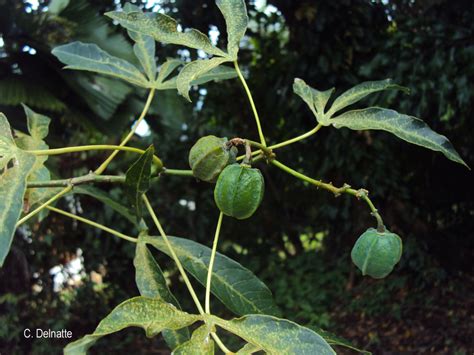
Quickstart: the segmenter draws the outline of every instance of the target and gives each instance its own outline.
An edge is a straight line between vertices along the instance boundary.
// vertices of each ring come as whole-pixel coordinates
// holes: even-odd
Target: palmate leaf
[[[214,265],[211,292],[230,310],[239,315],[252,314],[256,313],[263,314],[278,314],[279,311],[275,303],[271,292],[264,283],[257,278],[253,273],[235,261],[217,252]],[[171,244],[183,266],[187,271],[203,285],[206,284],[208,268],[211,251],[209,248],[191,240],[174,237],[168,237]],[[170,251],[161,237],[147,237],[142,239],[159,250],[170,256]]]
[[[155,47],[155,40],[150,36],[145,35],[141,33],[129,30],[128,34],[135,43],[133,48],[135,55],[139,61],[147,76],[150,81],[154,81],[156,77],[157,67],[156,68]],[[123,7],[124,12],[129,12],[140,11],[139,7],[132,4],[128,3]]]
[[[348,111],[330,120],[330,124],[337,128],[346,127],[355,130],[383,130],[389,132],[406,141],[432,150],[441,152],[449,159],[468,167],[456,151],[449,140],[444,136],[437,133],[430,129],[426,123],[417,118],[399,113],[393,110],[375,107],[365,109]]]
[[[197,79],[192,80],[187,86],[199,85],[213,81],[217,82],[233,78],[237,76],[235,69],[225,66],[219,66],[212,69],[207,72],[202,72]],[[157,81],[154,86],[157,90],[162,90],[177,89],[177,81],[178,75],[161,83]]]
[[[360,100],[373,93],[386,90],[400,90],[409,93],[409,89],[406,88],[393,83],[391,79],[384,79],[386,80],[364,82],[355,86],[343,93],[335,99],[333,103],[327,113],[327,116],[331,117],[335,113],[340,110],[359,101]]]
[[[67,65],[65,68],[70,69],[81,70],[94,72],[122,79],[140,87],[149,87],[148,81],[140,71],[132,64],[123,59],[113,56],[103,50],[95,44],[87,44],[80,42],[73,42],[68,44],[59,46],[52,50],[52,54],[56,56],[60,61]]]
[[[135,297],[124,302],[119,305],[108,315],[100,322],[93,334],[88,335],[74,342],[68,344],[64,350],[64,354],[74,355],[85,354],[87,350],[100,338],[128,327],[139,327],[144,329],[147,337],[154,337],[165,329],[170,329],[177,330],[188,326],[201,319],[199,315],[193,315],[179,310],[172,305],[161,300],[143,297]]]
[[[4,114],[0,112],[0,217],[0,266],[2,266],[9,251],[16,227],[16,224],[21,214],[23,203],[23,199],[26,189],[26,181],[28,176],[36,161],[35,156],[22,150],[17,147],[12,136],[10,126]]]
[[[301,79],[297,78],[294,80],[293,89],[294,93],[301,97],[311,109],[317,120],[321,124],[326,126],[329,125],[328,121],[324,112],[325,108],[330,97],[334,91],[334,88],[324,91],[319,91],[311,87]]]
[[[223,15],[226,23],[228,44],[227,45],[227,50],[231,60],[237,60],[237,56],[239,49],[239,45],[241,40],[244,36],[247,29],[249,20],[245,3],[243,0],[216,0],[216,4]]]
[[[180,72],[177,78],[176,83],[178,92],[190,102],[189,91],[191,83],[202,75],[207,73],[221,64],[230,61],[226,58],[221,58],[217,57],[215,58],[198,60],[188,63]]]
[[[160,67],[158,75],[156,79],[156,84],[160,85],[164,83],[164,82],[170,75],[175,69],[184,64],[185,63],[181,60],[172,58],[168,58]]]
[[[140,220],[142,215],[142,195],[147,192],[150,186],[151,169],[154,152],[154,147],[150,146],[128,170],[126,173],[125,187],[127,195],[133,209],[135,210],[138,220]]]
[[[146,244],[139,239],[136,248],[134,261],[135,271],[135,281],[141,295],[146,297],[159,299],[165,302],[172,304],[179,309],[181,309],[180,305],[167,286],[166,280],[160,267],[149,250]],[[190,337],[188,328],[184,328],[179,330],[163,329],[163,337],[172,350],[173,349],[189,340]]]
[[[265,315],[249,315],[229,321],[213,316],[209,316],[217,325],[226,330],[235,334],[270,355],[278,355],[282,354],[289,355],[332,355],[336,354],[329,344],[319,335],[314,331],[287,320]]]
[[[204,324],[195,330],[192,335],[191,339],[177,348],[173,351],[173,355],[214,355],[214,342],[211,338],[210,333],[210,329],[208,325]]]
[[[129,12],[113,11],[105,13],[105,15],[119,22],[124,27],[129,30],[139,32],[152,37],[158,42],[180,45],[196,49],[200,49],[209,54],[219,56],[226,56],[226,53],[213,45],[208,36],[195,29],[189,29],[183,32],[178,31],[178,24],[174,19],[161,13],[145,14],[141,12]]]

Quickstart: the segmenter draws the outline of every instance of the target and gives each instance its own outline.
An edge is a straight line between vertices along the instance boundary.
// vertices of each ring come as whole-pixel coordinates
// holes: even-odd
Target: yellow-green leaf
[[[179,309],[181,308],[178,302],[169,289],[162,271],[160,267],[144,242],[142,242],[141,237],[137,244],[134,261],[135,271],[135,281],[141,295],[146,297],[159,299],[168,303],[172,304]],[[163,337],[172,350],[173,349],[189,340],[189,331],[186,327],[179,330],[163,329]]]
[[[129,13],[117,11],[107,12],[105,15],[119,22],[121,25],[129,30],[139,32],[152,37],[158,42],[182,45],[191,48],[200,49],[209,54],[219,56],[226,56],[225,52],[214,46],[206,35],[195,29],[189,29],[183,32],[178,31],[178,24],[174,19],[161,13],[145,14],[141,12],[129,12]]]
[[[178,76],[176,81],[177,87],[178,92],[183,96],[190,102],[189,91],[191,83],[196,80],[201,76],[207,73],[221,64],[230,61],[226,58],[217,58],[198,60],[188,63],[180,72]]]
[[[147,76],[150,81],[154,81],[156,77],[156,72],[155,43],[154,39],[150,36],[145,35],[141,33],[129,30],[128,33],[129,37],[135,42],[133,48],[135,55],[139,61]],[[126,3],[123,9],[125,13],[126,12],[133,12],[140,11],[139,7],[130,3]]]
[[[409,90],[406,88],[393,83],[391,79],[384,79],[386,80],[364,82],[357,85],[346,91],[336,98],[328,111],[327,116],[330,117],[335,113],[340,110],[356,102],[373,93],[385,90],[389,90],[394,89],[403,91],[409,94]]]
[[[325,108],[330,97],[334,91],[334,88],[324,91],[319,91],[311,87],[307,84],[301,79],[296,78],[294,81],[293,88],[294,93],[301,97],[306,103],[310,108],[319,123],[326,126],[329,125],[328,121],[324,112]]]
[[[243,317],[229,321],[213,316],[209,316],[217,325],[226,330],[237,335],[246,341],[261,349],[266,353],[272,355],[279,355],[283,354],[288,355],[332,355],[336,354],[329,344],[319,335],[314,331],[287,320],[265,315],[248,315]]]
[[[328,121],[336,128],[346,127],[355,130],[383,130],[391,133],[403,140],[429,149],[443,153],[448,159],[466,166],[468,166],[456,151],[450,141],[446,137],[435,132],[423,121],[417,118],[399,113],[393,110],[375,107],[371,107],[365,109],[348,111]]]
[[[26,180],[36,161],[35,156],[19,149],[16,145],[12,135],[10,126],[4,114],[0,112],[0,217],[0,266],[2,266],[9,251],[16,227],[16,224],[21,214],[23,204],[23,200],[26,189]]]
[[[86,354],[86,351],[100,338],[128,327],[139,327],[144,329],[147,337],[152,337],[157,335],[164,329],[172,329],[176,330],[188,326],[201,319],[199,315],[193,315],[179,310],[171,304],[158,299],[154,299],[143,297],[135,297],[124,302],[119,305],[108,315],[100,322],[93,334],[88,335],[78,340],[67,345],[64,351],[65,354],[72,355]]]
[[[245,34],[249,21],[245,1],[241,0],[216,0],[216,4],[223,15],[226,23],[228,44],[227,49],[231,60],[237,60],[237,56],[239,49],[239,45],[241,40]]]
[[[173,351],[173,355],[214,355],[214,343],[211,338],[209,326],[205,324],[198,328],[194,331],[190,340],[185,343],[181,345]]]

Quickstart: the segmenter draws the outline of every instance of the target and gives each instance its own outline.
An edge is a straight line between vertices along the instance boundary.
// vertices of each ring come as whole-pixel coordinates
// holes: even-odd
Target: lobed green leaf
[[[123,59],[111,55],[103,50],[95,44],[87,44],[80,42],[73,42],[68,44],[59,46],[52,50],[52,54],[56,56],[59,60],[67,65],[65,68],[70,69],[89,71],[111,76],[124,80],[141,87],[149,87],[148,81],[140,71],[132,64]]]
[[[181,310],[181,308],[178,302],[169,289],[162,271],[160,267],[144,242],[142,242],[140,237],[140,239],[136,246],[136,250],[134,259],[135,273],[135,281],[141,295],[146,297],[159,299],[165,302],[172,304],[176,307]],[[163,337],[172,350],[173,349],[189,340],[190,337],[188,328],[184,328],[179,330],[163,329]]]
[[[393,83],[391,79],[384,79],[386,80],[364,82],[355,86],[338,96],[333,103],[327,114],[330,118],[334,113],[348,106],[353,104],[367,96],[373,93],[381,91],[394,89],[403,91],[409,94],[409,89],[406,88]]]
[[[227,46],[227,50],[231,60],[233,61],[237,60],[237,56],[239,49],[239,45],[241,40],[244,36],[247,29],[249,20],[246,7],[245,1],[241,0],[216,0],[216,4],[223,15],[226,23],[228,44]]]
[[[0,112],[0,196],[3,196],[0,200],[0,266],[2,266],[9,251],[16,227],[16,224],[22,212],[24,194],[26,190],[27,178],[36,161],[35,156],[20,149],[16,145],[12,135],[10,126],[4,114]]]
[[[212,58],[210,59],[197,60],[187,64],[180,72],[177,78],[176,83],[178,92],[183,96],[189,101],[191,101],[189,94],[190,86],[193,81],[197,80],[201,76],[207,73],[221,64],[229,60],[226,58]]]
[[[198,328],[194,331],[190,340],[185,343],[181,345],[173,351],[173,355],[214,355],[214,342],[211,338],[210,333],[210,329],[208,325],[204,324]]]
[[[119,305],[108,315],[100,322],[93,334],[88,335],[78,340],[67,345],[63,354],[72,355],[86,354],[86,351],[100,338],[128,327],[139,327],[144,329],[147,337],[152,337],[158,334],[165,329],[170,329],[177,330],[189,326],[202,318],[197,315],[193,315],[179,310],[171,304],[158,299],[153,299],[139,296],[128,300]]]
[[[209,316],[217,325],[224,329],[237,335],[249,343],[271,355],[278,355],[282,354],[289,355],[331,355],[336,354],[329,344],[319,335],[314,331],[287,320],[265,315],[248,315],[243,317],[229,321],[213,316]]]
[[[275,303],[271,292],[264,283],[257,278],[253,273],[235,261],[219,253],[216,253],[211,289],[211,292],[230,310],[239,315],[255,313],[266,314],[278,314],[279,311]],[[210,259],[211,249],[196,242],[186,239],[175,237],[168,237],[171,244],[183,266],[187,271],[203,285],[206,284],[209,261]],[[152,245],[159,250],[170,256],[170,252],[165,242],[159,237],[147,237],[143,240]]]
[[[135,43],[133,47],[133,50],[136,56],[150,81],[154,81],[156,77],[157,67],[156,68],[155,47],[155,43],[154,39],[150,36],[137,32],[129,30],[128,33],[129,36]],[[126,12],[133,12],[140,11],[139,7],[130,3],[126,3],[123,9],[125,13]]]
[[[403,140],[429,149],[443,153],[448,159],[466,166],[468,166],[455,150],[451,143],[446,137],[431,130],[427,124],[418,118],[398,113],[399,112],[393,110],[375,107],[365,109],[348,111],[328,121],[336,128],[346,127],[355,130],[383,130],[391,133]]]
[[[189,29],[183,32],[178,31],[178,24],[174,19],[161,13],[145,14],[141,12],[129,12],[129,13],[117,11],[104,13],[105,15],[119,22],[119,24],[128,29],[137,32],[153,37],[156,41],[184,46],[196,49],[200,49],[209,54],[226,57],[226,53],[213,45],[208,37],[201,32],[195,29]]]
[[[324,91],[319,91],[313,88],[308,85],[301,79],[295,77],[293,88],[294,93],[301,97],[311,109],[317,120],[321,124],[326,126],[329,125],[328,120],[324,112],[325,108],[330,97],[334,91],[334,88]]]

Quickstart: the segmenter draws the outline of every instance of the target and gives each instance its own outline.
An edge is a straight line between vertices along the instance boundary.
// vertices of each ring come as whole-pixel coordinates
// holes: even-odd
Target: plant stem
[[[144,107],[138,119],[128,134],[122,141],[119,146],[125,146],[128,142],[133,136],[139,125],[146,115],[152,102],[156,90],[152,88],[149,93]],[[94,172],[99,175],[103,173],[107,167],[117,154],[118,154],[119,150],[115,150]]]
[[[309,131],[301,135],[285,141],[266,147],[267,150],[271,152],[272,150],[280,148],[297,142],[305,139],[313,135],[319,131],[323,126],[319,123],[316,127]],[[259,144],[256,142],[250,141],[252,146],[253,145],[260,149],[252,152],[252,156],[254,156],[258,154],[263,150],[262,148],[257,146],[256,143]],[[246,156],[242,155],[237,158],[237,160],[242,160]]]
[[[145,194],[142,197],[142,198],[148,211],[166,244],[169,249],[171,254],[190,293],[199,311],[201,314],[205,313],[200,302],[188,277],[168,238],[161,225],[148,199]]]
[[[41,211],[41,210],[72,190],[74,186],[70,185],[64,189],[37,208],[31,212],[26,215],[17,222],[16,228],[23,223]],[[139,123],[143,120],[151,104],[154,94],[154,89],[151,89],[148,96],[146,103],[142,112],[134,127],[132,128],[130,132],[121,143],[120,146],[125,146],[127,142],[131,139],[137,128]],[[115,150],[100,167],[95,170],[95,174],[101,175],[108,165],[118,153],[120,150]]]
[[[16,228],[17,228],[22,224],[28,220],[30,218],[34,216],[38,213],[43,209],[60,198],[64,195],[71,191],[73,187],[71,184],[64,189],[56,194],[47,201],[32,211],[30,212],[22,218],[16,223]]]
[[[256,122],[260,140],[261,144],[265,147],[266,147],[266,143],[261,126],[259,116],[250,90],[246,82],[246,81],[241,72],[237,61],[234,61],[234,65],[237,73],[240,79],[248,97],[251,106]]]
[[[160,174],[168,175],[185,176],[193,177],[194,176],[192,170],[186,170],[174,169],[170,169],[164,168],[163,171],[160,172]]]
[[[345,193],[356,197],[359,199],[363,199],[368,205],[371,211],[371,214],[376,218],[377,222],[377,228],[379,232],[384,232],[385,228],[383,224],[383,221],[378,211],[368,196],[368,191],[364,189],[359,189],[357,190],[350,187],[350,185],[345,184],[341,187],[336,187],[331,184],[333,183],[325,183],[319,180],[313,179],[287,166],[276,160],[272,160],[271,163],[282,170],[300,179],[318,187],[332,192],[335,196],[339,196],[340,194]]]
[[[200,314],[203,315],[205,314],[204,310],[187,275],[169,240],[160,223],[148,199],[145,194],[142,197],[142,198],[148,211],[166,244],[173,258],[193,300],[197,307]],[[216,333],[212,332],[211,331],[211,335],[214,339],[218,345],[225,354],[233,354],[222,342]]]
[[[309,131],[301,135],[285,141],[270,146],[269,149],[275,149],[283,147],[294,143],[305,139],[318,132],[323,126],[319,123],[316,127]]]
[[[224,213],[220,212],[216,229],[213,244],[212,250],[209,263],[208,270],[206,286],[205,303],[205,309],[206,313],[211,314],[210,309],[211,282],[214,263],[217,250],[218,241],[222,223],[223,218],[223,214]]]
[[[48,206],[45,207],[50,210],[63,215],[79,221],[97,228],[107,232],[125,240],[136,243],[137,239],[126,235],[110,228],[98,223],[85,218],[81,217],[60,209],[54,207]]]
[[[32,181],[27,183],[27,188],[47,188],[67,186],[74,186],[91,183],[125,183],[125,175],[98,175],[92,172],[89,173],[85,175],[68,179],[63,179],[43,181]]]
[[[85,145],[83,146],[77,146],[60,148],[43,150],[36,150],[26,151],[29,153],[40,156],[47,155],[57,155],[78,152],[85,151],[104,150],[125,151],[143,154],[145,151],[141,149],[132,147],[118,145]],[[161,161],[155,154],[153,158],[154,163],[160,168],[164,167]]]
[[[93,183],[124,183],[126,179],[126,175],[98,175],[92,172],[82,176],[67,179],[63,179],[43,181],[32,181],[27,183],[27,188],[47,188],[72,186],[76,186],[84,184]],[[163,168],[164,169],[159,173],[165,175],[188,176],[192,178],[193,174],[191,170],[169,169]]]

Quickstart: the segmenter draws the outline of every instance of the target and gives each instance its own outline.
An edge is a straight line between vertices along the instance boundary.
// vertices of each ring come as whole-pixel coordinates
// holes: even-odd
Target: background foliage
[[[277,152],[280,160],[293,164],[310,176],[369,189],[389,228],[404,238],[405,252],[395,272],[382,282],[363,278],[350,263],[349,252],[358,235],[373,223],[363,204],[343,195],[336,199],[330,194],[310,188],[277,171],[270,175],[265,165],[261,165],[267,184],[265,200],[254,218],[243,221],[224,219],[221,250],[261,276],[273,291],[285,317],[337,333],[374,352],[393,351],[472,353],[472,275],[474,212],[472,173],[438,154],[403,143],[383,132],[354,133],[347,130],[322,129],[315,137]],[[266,6],[250,1],[251,27],[239,56],[258,106],[264,129],[271,143],[291,138],[313,128],[316,122],[308,109],[291,91],[293,77],[300,77],[318,90],[335,86],[338,93],[362,81],[389,78],[411,89],[411,96],[396,92],[380,95],[371,101],[423,118],[433,129],[448,136],[467,163],[474,167],[473,138],[474,26],[472,20],[474,5],[469,0],[311,1],[269,0]],[[145,93],[115,80],[87,73],[61,70],[62,65],[49,53],[54,46],[76,40],[95,43],[114,55],[134,62],[128,38],[100,14],[118,7],[119,0],[40,1],[38,7],[22,1],[0,1],[0,108],[18,130],[27,129],[20,102],[53,117],[48,143],[53,146],[119,142],[116,132],[126,131],[142,107]],[[117,303],[138,294],[133,279],[133,247],[54,214],[19,231],[5,266],[0,271],[0,353],[59,351],[64,344],[60,341],[24,341],[23,328],[70,329],[76,338],[91,330]],[[242,89],[236,79],[200,87],[190,93],[194,104],[189,104],[173,92],[158,93],[147,120],[152,134],[132,143],[145,149],[152,142],[169,168],[187,168],[187,151],[199,137],[206,134],[256,139],[254,123]],[[208,184],[174,177],[163,177],[154,189],[153,200],[169,233],[210,244],[218,213]],[[225,26],[213,1],[150,1],[146,6],[169,13],[187,27],[194,27],[206,33]],[[133,233],[133,224],[84,194],[64,199],[60,205],[128,233]],[[103,153],[89,153],[49,159],[47,164],[57,176],[66,177],[87,172],[103,160]],[[93,351],[140,348],[142,353],[157,353],[162,341],[135,337],[136,331],[103,339]],[[80,259],[84,265],[82,282],[57,288],[50,270],[57,265],[66,270],[69,261]],[[160,57],[196,58],[198,54],[167,46],[157,49]],[[167,270],[171,284],[182,300],[187,294],[172,266]],[[123,173],[134,157],[124,154],[110,168]],[[125,199],[119,189],[103,186],[112,198]],[[183,302],[184,309],[191,309],[191,302]],[[217,40],[227,43],[223,32]]]

